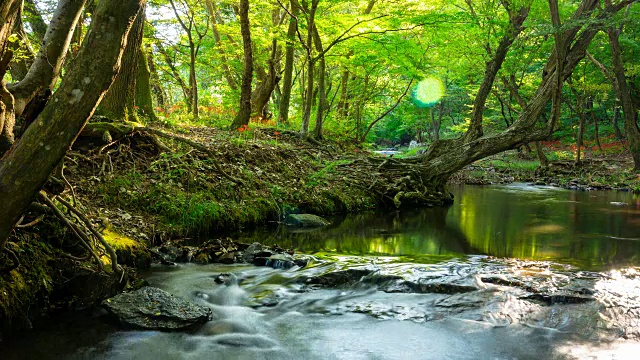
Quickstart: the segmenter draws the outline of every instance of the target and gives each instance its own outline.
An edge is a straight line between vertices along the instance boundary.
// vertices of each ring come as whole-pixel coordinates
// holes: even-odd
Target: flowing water
[[[637,359],[640,348],[640,199],[628,193],[604,192],[577,192],[518,184],[497,187],[464,187],[453,189],[457,202],[451,207],[406,212],[374,213],[335,219],[330,227],[314,231],[282,228],[265,228],[233,235],[244,242],[260,242],[298,250],[315,258],[306,268],[279,269],[241,265],[182,265],[175,267],[154,267],[147,277],[150,284],[213,309],[214,320],[194,331],[178,333],[122,330],[106,321],[100,311],[61,318],[43,329],[0,344],[1,359],[431,359],[568,359],[572,358]],[[233,282],[219,285],[213,279],[221,273],[232,273]]]

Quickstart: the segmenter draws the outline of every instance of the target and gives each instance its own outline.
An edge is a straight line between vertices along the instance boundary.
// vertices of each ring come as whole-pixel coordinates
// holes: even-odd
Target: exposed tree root
[[[97,231],[88,218],[69,203],[63,199],[59,199],[57,200],[66,207],[75,215],[81,220],[93,235],[100,243],[104,247],[108,254],[111,260],[112,269],[116,274],[124,270],[118,265],[117,256],[113,248],[107,243],[102,235]]]
[[[97,231],[88,218],[71,204],[63,199],[57,198],[56,200],[67,208],[74,217],[80,220],[80,223],[76,223],[70,220],[55,204],[44,192],[40,192],[39,197],[53,212],[58,219],[63,222],[64,225],[68,227],[82,246],[95,260],[100,271],[104,271],[104,265],[95,249],[102,247],[109,257],[111,264],[112,271],[116,274],[124,274],[124,269],[118,265],[117,255],[112,247],[107,243],[102,235]],[[70,256],[68,257],[79,261],[86,259]],[[95,243],[96,240],[99,244],[99,246]]]
[[[51,209],[59,220],[63,222],[63,224],[69,228],[79,242],[88,252],[95,260],[101,272],[104,270],[104,266],[102,262],[99,257],[90,244],[92,244],[87,234],[81,230],[78,226],[70,221],[57,207],[53,202],[42,190],[39,194],[39,198]]]
[[[99,152],[100,153],[108,147],[116,143],[121,139],[135,133],[145,133],[150,134],[151,141],[159,150],[168,151],[171,149],[161,142],[157,137],[168,139],[188,145],[208,155],[215,169],[226,179],[234,183],[239,184],[244,183],[239,179],[235,178],[226,173],[222,168],[216,158],[217,154],[204,145],[197,142],[181,136],[167,133],[156,129],[140,126],[134,123],[100,122],[88,123],[80,136],[99,137],[103,139],[110,139],[107,145],[103,146]]]
[[[452,196],[444,190],[444,184],[439,184],[428,182],[429,177],[425,175],[425,168],[422,162],[416,159],[370,158],[357,159],[349,163],[336,166],[336,174],[346,180],[369,191],[373,191],[379,195],[381,201],[392,203],[396,208],[416,206],[440,206],[452,203]],[[368,173],[368,178],[363,176]]]
[[[5,247],[3,251],[8,257],[12,264],[4,267],[0,268],[0,273],[6,273],[11,271],[19,267],[21,264],[17,256],[14,252],[9,249]],[[2,252],[0,250],[0,257],[2,256]]]

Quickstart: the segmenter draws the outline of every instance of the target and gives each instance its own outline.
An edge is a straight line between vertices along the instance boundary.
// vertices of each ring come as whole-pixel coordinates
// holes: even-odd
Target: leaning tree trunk
[[[255,89],[252,93],[251,99],[252,115],[261,117],[265,119],[270,117],[270,112],[268,108],[268,105],[272,97],[272,95],[277,85],[280,80],[280,76],[277,70],[279,54],[277,40],[273,38],[272,42],[270,56],[267,65],[267,73],[261,68],[257,68],[258,79],[259,81]]]
[[[39,102],[46,102],[56,82],[69,47],[75,26],[80,16],[85,0],[60,0],[54,13],[49,27],[45,35],[43,43],[34,61],[25,77],[17,83],[8,85],[6,88],[13,98],[11,101],[12,105],[11,115],[5,115],[4,123],[0,130],[0,155],[9,149],[15,141],[15,119],[23,114],[28,105],[35,99]],[[10,3],[21,5],[20,1],[4,1],[3,5]],[[2,91],[4,101],[9,101],[6,97],[6,91]],[[13,27],[13,22],[10,23],[9,32]],[[2,47],[7,46],[4,41]],[[42,109],[38,106],[38,112]],[[5,26],[9,25],[5,21]],[[1,36],[0,40],[5,40]],[[6,71],[2,70],[2,75]]]
[[[627,0],[608,6],[596,12],[599,0],[583,0],[572,17],[571,25],[564,25],[564,29],[556,32],[555,51],[548,60],[543,70],[543,78],[533,96],[511,127],[499,133],[483,136],[475,140],[466,142],[442,140],[432,145],[432,149],[421,158],[420,173],[420,184],[428,184],[437,193],[444,193],[444,186],[451,175],[465,166],[477,160],[511,149],[528,142],[544,140],[554,131],[558,118],[561,92],[560,88],[562,84],[572,73],[580,61],[585,57],[587,48],[595,35],[599,32],[604,21],[634,0]],[[553,114],[544,128],[538,128],[536,124],[553,96]]]
[[[0,165],[0,249],[3,247],[14,225],[48,179],[49,175],[60,162],[92,114],[119,70],[121,57],[128,33],[135,18],[146,0],[111,0],[100,2],[93,17],[90,29],[76,58],[59,87],[40,115]]]
[[[250,26],[249,13],[249,0],[241,0],[240,2],[239,13],[244,53],[244,67],[242,79],[240,99],[240,108],[231,126],[231,129],[236,129],[249,124],[251,113],[251,96],[252,88],[253,66],[253,58]]]
[[[140,10],[140,11],[128,35],[126,47],[122,56],[122,68],[106,94],[100,105],[98,112],[110,119],[127,121],[136,119],[136,85],[142,41],[145,18],[145,5]]]
[[[40,91],[46,89],[52,90],[57,80],[59,74],[61,70],[72,39],[75,27],[79,19],[86,0],[60,0],[45,35],[42,46],[39,51],[25,78],[16,84],[12,84],[9,88],[15,99],[15,111],[17,116],[20,116],[27,105],[36,95]]]
[[[14,97],[7,89],[4,77],[8,69],[8,66],[12,58],[13,54],[8,40],[20,11],[20,1],[14,0],[12,1],[4,1],[0,2],[0,94],[0,158],[9,148],[12,144],[13,134],[13,127],[15,123],[14,102]],[[10,134],[6,140],[2,140],[6,137],[1,135],[5,132]],[[10,128],[9,132],[4,128]]]

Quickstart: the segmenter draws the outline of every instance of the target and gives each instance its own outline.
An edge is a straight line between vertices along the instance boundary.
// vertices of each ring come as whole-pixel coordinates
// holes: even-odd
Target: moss
[[[151,257],[150,253],[145,245],[114,230],[107,227],[102,233],[102,235],[105,240],[115,251],[120,264],[138,268],[148,268],[151,264]],[[106,264],[110,264],[110,258],[105,255],[100,259]]]
[[[8,273],[0,274],[0,318],[1,330],[6,330],[17,325],[19,327],[30,326],[30,319],[34,316],[29,311],[39,311],[37,306],[33,306],[42,296],[50,293],[53,287],[53,280],[51,276],[53,272],[52,249],[34,237],[27,240],[11,242],[8,246],[14,251],[21,261],[21,265]]]

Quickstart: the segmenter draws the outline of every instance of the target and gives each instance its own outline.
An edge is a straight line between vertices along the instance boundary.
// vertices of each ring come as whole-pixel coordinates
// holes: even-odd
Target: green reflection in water
[[[273,244],[307,253],[320,253],[377,256],[398,256],[403,261],[430,263],[466,254],[481,254],[503,257],[554,261],[573,264],[585,269],[597,269],[629,265],[640,265],[640,199],[628,193],[606,192],[576,192],[518,185],[500,187],[465,187],[453,189],[456,199],[456,204],[448,208],[434,208],[415,211],[366,214],[355,215],[334,221],[333,225],[323,229],[310,231],[293,231],[284,227],[276,229],[265,229],[237,235],[244,242],[258,241],[267,244]]]

